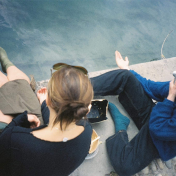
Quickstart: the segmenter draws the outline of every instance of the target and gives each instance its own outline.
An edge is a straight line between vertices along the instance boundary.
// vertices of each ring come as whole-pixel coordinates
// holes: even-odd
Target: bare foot
[[[42,88],[37,91],[37,97],[39,100],[40,104],[42,104],[45,99],[46,101],[47,93],[47,88],[45,87]]]
[[[130,70],[129,67],[129,61],[127,57],[125,57],[125,60],[123,59],[120,53],[121,52],[115,51],[115,57],[117,65],[120,69],[125,69]]]

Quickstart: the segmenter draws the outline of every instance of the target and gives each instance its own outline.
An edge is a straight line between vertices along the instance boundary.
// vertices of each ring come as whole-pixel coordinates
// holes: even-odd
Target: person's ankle
[[[2,69],[3,72],[6,73],[7,73],[7,68],[11,66],[15,66],[14,65],[8,58],[6,51],[1,47],[0,48],[0,61]]]
[[[116,132],[120,130],[127,130],[127,128],[130,123],[130,121],[127,117],[120,113],[120,111],[118,109],[113,103],[109,102],[109,107],[108,105],[109,109],[109,113],[110,111],[111,116],[113,119],[115,127],[115,130]]]

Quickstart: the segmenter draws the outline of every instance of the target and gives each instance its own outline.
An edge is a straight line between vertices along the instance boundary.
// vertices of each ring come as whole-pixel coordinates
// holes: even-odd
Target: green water
[[[134,64],[143,62],[147,62],[153,59],[160,59],[162,43],[169,32],[173,30],[164,44],[163,53],[166,58],[172,57],[176,57],[176,45],[175,41],[176,37],[176,1],[172,0],[132,0],[45,0],[0,0],[0,46],[6,50],[11,61],[15,64],[27,74],[33,74],[37,81],[50,78],[50,69],[54,63],[63,62],[74,65],[81,65],[86,67],[89,72],[112,68],[116,67],[114,56],[115,50],[119,50],[123,56],[129,56],[130,64]]]

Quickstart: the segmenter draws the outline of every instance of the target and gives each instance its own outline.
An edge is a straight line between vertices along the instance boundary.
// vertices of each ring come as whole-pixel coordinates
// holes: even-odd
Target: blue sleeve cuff
[[[170,106],[174,108],[175,104],[173,101],[169,100],[166,98],[165,98],[163,102],[164,104]]]

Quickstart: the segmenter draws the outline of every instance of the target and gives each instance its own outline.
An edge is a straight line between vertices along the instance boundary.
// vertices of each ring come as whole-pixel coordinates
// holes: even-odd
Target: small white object
[[[176,77],[176,71],[174,71],[173,74],[174,77]]]
[[[174,79],[174,83],[175,85],[176,77],[176,71],[173,72]]]
[[[63,142],[67,142],[68,140],[68,138],[64,137],[63,140]]]
[[[100,137],[99,135],[98,137],[91,141],[91,143],[92,143],[99,139]]]

